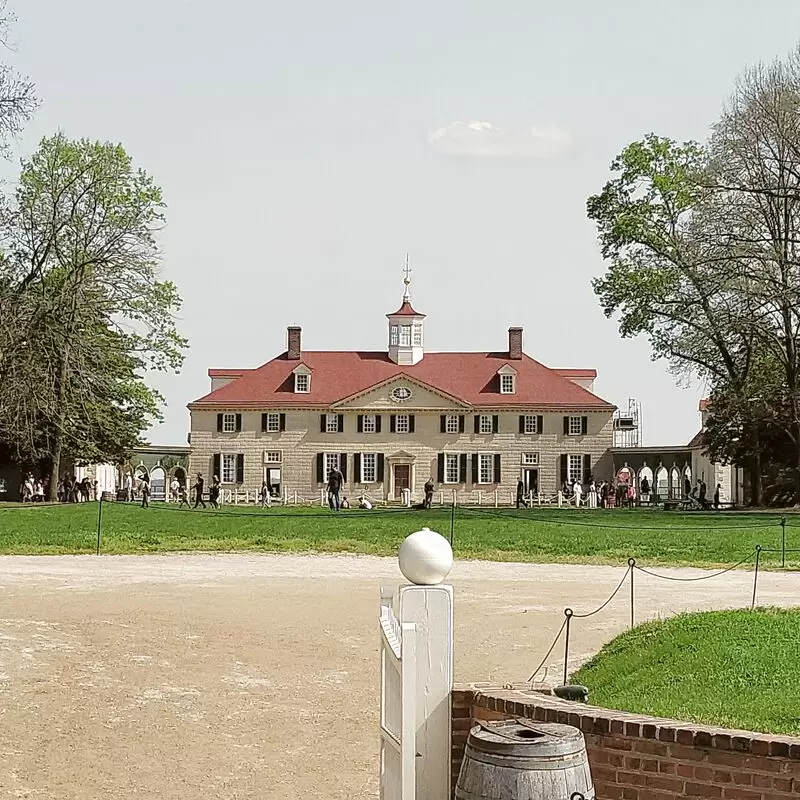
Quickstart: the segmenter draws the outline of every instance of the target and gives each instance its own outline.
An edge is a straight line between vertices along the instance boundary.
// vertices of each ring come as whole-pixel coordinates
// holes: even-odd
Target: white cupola
[[[398,365],[413,365],[419,363],[424,355],[424,320],[426,315],[416,312],[411,305],[409,292],[410,280],[409,275],[411,270],[406,262],[404,285],[404,294],[401,306],[396,312],[387,315],[389,327],[388,353],[391,360]]]

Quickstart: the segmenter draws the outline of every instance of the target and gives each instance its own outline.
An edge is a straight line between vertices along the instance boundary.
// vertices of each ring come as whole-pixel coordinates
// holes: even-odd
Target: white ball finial
[[[441,583],[447,576],[452,568],[453,560],[453,553],[449,542],[442,536],[426,527],[421,530],[411,534],[404,540],[399,549],[399,567],[404,576],[412,583],[419,585],[435,585]]]

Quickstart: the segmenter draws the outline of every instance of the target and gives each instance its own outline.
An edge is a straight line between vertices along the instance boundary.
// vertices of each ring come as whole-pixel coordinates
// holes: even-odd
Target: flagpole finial
[[[404,271],[404,300],[409,300],[409,287],[411,283],[410,274],[412,270],[409,265],[409,257],[406,253],[406,259]]]

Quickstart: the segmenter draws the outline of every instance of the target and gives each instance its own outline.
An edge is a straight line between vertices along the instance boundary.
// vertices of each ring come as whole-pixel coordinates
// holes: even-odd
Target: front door
[[[538,469],[531,469],[529,468],[524,470],[523,481],[526,495],[530,493],[538,494]]]
[[[395,499],[403,499],[403,489],[410,489],[410,465],[406,464],[397,464],[393,466],[394,476],[394,493]]]

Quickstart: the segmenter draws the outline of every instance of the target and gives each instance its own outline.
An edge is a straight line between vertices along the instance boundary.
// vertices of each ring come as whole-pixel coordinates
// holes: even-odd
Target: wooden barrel
[[[578,729],[565,725],[520,720],[477,724],[471,729],[455,791],[455,799],[463,800],[569,800],[575,792],[582,794],[586,800],[596,800],[588,762],[584,738]]]

